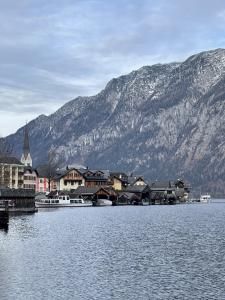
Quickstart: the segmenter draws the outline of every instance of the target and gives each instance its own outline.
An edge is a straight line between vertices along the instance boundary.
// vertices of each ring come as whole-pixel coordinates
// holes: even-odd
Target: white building
[[[0,157],[0,186],[1,186],[18,189],[16,188],[23,188],[23,184],[24,176],[23,178],[24,172],[24,167],[22,163],[15,157]]]

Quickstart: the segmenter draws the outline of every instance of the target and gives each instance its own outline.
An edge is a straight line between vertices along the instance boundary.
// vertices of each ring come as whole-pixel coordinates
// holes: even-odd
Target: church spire
[[[27,123],[24,130],[24,136],[23,153],[21,158],[21,162],[26,166],[32,166],[32,161],[30,153],[29,136]]]
[[[28,155],[30,152],[29,139],[28,130],[27,123],[24,130],[24,139],[23,152],[25,159],[29,156]]]

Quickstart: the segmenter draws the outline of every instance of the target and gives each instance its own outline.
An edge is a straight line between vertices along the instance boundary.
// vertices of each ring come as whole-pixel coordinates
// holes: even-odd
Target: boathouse
[[[4,188],[0,188],[0,207],[4,207],[5,205],[5,201],[9,202],[8,203],[8,206],[9,212],[35,212],[35,193],[33,189],[16,189]]]
[[[106,199],[110,200],[115,204],[117,200],[117,193],[110,187],[95,187],[89,188],[81,186],[75,190],[71,191],[74,194],[72,195],[81,196],[86,200],[90,200],[94,203],[99,199]]]
[[[135,197],[133,197],[131,202],[130,204],[138,205],[151,204],[150,190],[148,185],[132,185],[134,186],[129,186],[123,191],[127,193],[130,193],[135,194]]]

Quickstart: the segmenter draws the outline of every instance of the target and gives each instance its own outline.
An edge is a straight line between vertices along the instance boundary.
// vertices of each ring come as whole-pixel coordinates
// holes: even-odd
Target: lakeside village
[[[50,176],[48,168],[44,165],[39,166],[35,168],[32,167],[32,160],[30,152],[28,129],[26,125],[24,132],[23,154],[20,160],[15,157],[9,156],[0,157],[0,207],[7,206],[7,211],[33,212],[37,210],[37,204],[41,202],[50,206],[60,206],[60,199],[69,205],[64,206],[73,206],[104,205],[141,205],[164,204],[172,204],[183,203],[187,201],[190,190],[190,185],[179,179],[174,181],[160,182],[159,181],[148,183],[142,175],[127,174],[123,172],[111,172],[108,170],[94,170],[87,168],[76,168],[67,166],[65,169],[55,169],[54,176]]]

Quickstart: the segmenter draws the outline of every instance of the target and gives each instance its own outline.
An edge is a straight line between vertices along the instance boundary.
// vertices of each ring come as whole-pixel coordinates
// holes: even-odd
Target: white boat
[[[70,196],[68,195],[59,195],[61,196],[57,196],[51,199],[43,198],[45,199],[40,199],[35,201],[35,204],[37,208],[46,208],[67,207],[86,207],[91,206],[93,205],[91,201],[85,201],[81,198],[70,198]]]
[[[204,194],[200,196],[200,202],[203,203],[209,203],[210,202],[211,196],[208,194]]]
[[[96,204],[94,205],[99,206],[112,206],[112,201],[107,199],[97,199]]]

